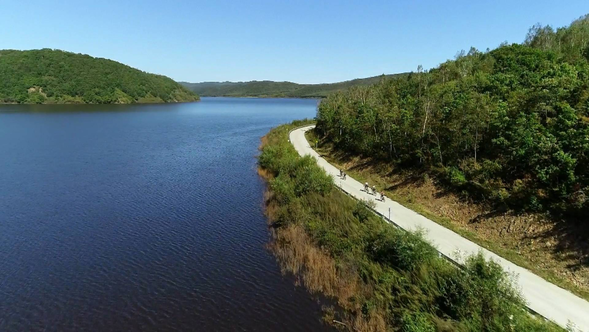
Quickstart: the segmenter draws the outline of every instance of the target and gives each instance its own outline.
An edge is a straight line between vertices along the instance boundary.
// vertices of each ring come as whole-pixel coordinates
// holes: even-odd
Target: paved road
[[[384,202],[376,200],[374,195],[364,193],[364,185],[349,176],[346,180],[339,179],[339,170],[322,158],[309,145],[304,134],[315,126],[309,126],[295,130],[290,133],[290,141],[300,155],[310,155],[316,158],[319,165],[334,178],[334,183],[339,186],[350,195],[359,199],[375,201],[376,205],[375,210],[384,216],[388,217],[390,212],[392,222],[405,230],[415,230],[421,227],[425,232],[424,237],[437,248],[439,252],[458,263],[462,263],[467,255],[475,254],[481,251],[484,256],[500,264],[504,269],[517,277],[517,283],[529,307],[533,311],[565,328],[569,322],[574,323],[576,328],[582,331],[589,332],[589,302],[559,287],[552,284],[527,270],[508,261],[415,212],[389,199]],[[455,255],[459,253],[462,257]]]

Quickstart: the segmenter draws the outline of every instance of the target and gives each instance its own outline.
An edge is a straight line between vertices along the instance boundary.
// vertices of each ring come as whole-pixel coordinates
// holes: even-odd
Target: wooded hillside
[[[556,211],[581,214],[589,212],[589,84],[589,19],[586,15],[567,27],[555,30],[548,26],[533,26],[523,44],[503,45],[493,51],[481,52],[473,48],[429,71],[419,70],[401,79],[386,80],[369,87],[357,87],[331,95],[319,105],[317,130],[340,150],[389,162],[401,169],[419,169],[435,176],[440,182],[471,198],[519,209]]]
[[[0,103],[85,103],[100,104],[117,103],[121,104],[136,103],[176,102],[197,101],[199,97],[168,77],[146,73],[114,61],[100,58],[96,58],[86,55],[48,49],[26,51],[6,50],[0,50]]]
[[[291,82],[260,81],[240,82],[212,82],[194,83],[180,82],[185,86],[201,96],[210,96],[217,97],[221,96],[230,97],[281,97],[304,98],[320,98],[325,97],[329,94],[337,91],[341,91],[354,86],[365,86],[374,84],[387,77],[391,78],[403,76],[405,74],[396,74],[394,75],[384,75],[335,83],[317,84],[299,84]]]

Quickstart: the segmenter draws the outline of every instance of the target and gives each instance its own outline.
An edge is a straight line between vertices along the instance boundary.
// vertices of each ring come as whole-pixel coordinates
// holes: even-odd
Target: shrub
[[[373,212],[369,210],[365,203],[366,202],[358,201],[357,202],[352,213],[355,218],[361,223],[363,223],[369,219],[369,218],[373,213]]]
[[[413,314],[407,314],[403,316],[402,321],[402,327],[401,331],[406,332],[435,332],[436,328],[427,315],[423,313],[415,313]]]
[[[401,231],[390,227],[383,227],[369,245],[371,255],[374,260],[381,263],[403,271],[412,271],[421,265],[429,262],[437,256],[436,250],[429,244],[423,240],[421,232],[414,233]]]
[[[449,167],[446,171],[448,181],[454,186],[459,187],[465,185],[467,182],[466,178],[464,173],[456,167],[452,166],[453,167]]]

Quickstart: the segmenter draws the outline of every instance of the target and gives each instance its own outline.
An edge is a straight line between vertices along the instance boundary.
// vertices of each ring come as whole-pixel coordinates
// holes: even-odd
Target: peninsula
[[[13,50],[0,50],[0,104],[117,104],[191,102],[200,100],[198,95],[165,76],[150,74],[111,60],[92,57],[87,55],[49,49],[23,51]]]

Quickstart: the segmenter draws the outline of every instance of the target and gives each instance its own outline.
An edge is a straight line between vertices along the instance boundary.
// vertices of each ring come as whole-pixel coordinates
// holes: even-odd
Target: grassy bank
[[[437,255],[436,250],[421,238],[420,234],[407,233],[390,226],[377,217],[361,203],[355,201],[336,189],[331,178],[322,171],[311,157],[300,157],[288,141],[288,132],[306,122],[295,122],[274,129],[263,138],[259,162],[261,175],[268,179],[267,213],[274,237],[271,247],[285,272],[295,273],[310,291],[321,293],[334,298],[341,310],[327,310],[327,321],[335,319],[344,323],[336,326],[344,329],[362,331],[558,331],[556,326],[528,315],[520,296],[514,289],[509,278],[499,266],[478,256],[471,257],[463,269],[459,269]]]

